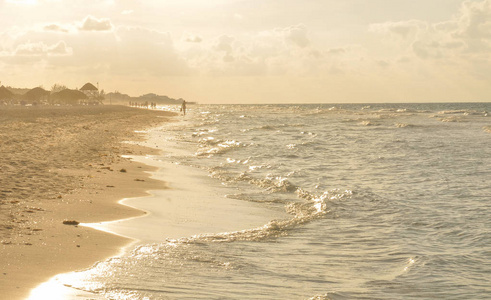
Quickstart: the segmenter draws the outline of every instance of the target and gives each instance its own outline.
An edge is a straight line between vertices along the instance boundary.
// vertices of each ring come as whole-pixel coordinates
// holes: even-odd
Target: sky
[[[204,103],[314,103],[445,102],[491,101],[491,0],[144,0],[0,0],[0,85],[30,88],[41,86],[48,90],[55,84],[63,84],[70,88],[79,88],[87,82],[99,85],[106,93],[116,91],[134,96],[152,93]]]

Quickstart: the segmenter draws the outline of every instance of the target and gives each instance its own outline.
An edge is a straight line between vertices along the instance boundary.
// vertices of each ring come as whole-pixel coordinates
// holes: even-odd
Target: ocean
[[[150,213],[118,233],[123,234],[147,218],[153,224],[145,235],[136,232],[134,237],[139,239],[120,256],[99,263],[87,270],[58,277],[59,283],[103,299],[491,299],[491,124],[491,103],[436,103],[432,104],[330,104],[292,105],[190,105],[188,115],[176,117],[176,121],[147,132],[148,139],[144,144],[162,149],[163,154],[139,159],[162,168],[153,176],[168,180],[171,190],[153,191],[152,196],[136,200]],[[186,189],[193,190],[193,201],[202,201],[192,207],[177,209],[192,214],[185,217],[169,212],[169,206],[159,213],[153,213],[160,205],[186,206]],[[165,220],[180,228],[169,236],[159,230]],[[123,222],[108,230],[116,233]],[[153,205],[145,207],[145,200]]]

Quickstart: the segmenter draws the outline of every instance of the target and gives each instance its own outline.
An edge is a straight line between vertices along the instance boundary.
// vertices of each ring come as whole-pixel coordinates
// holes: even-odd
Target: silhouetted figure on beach
[[[186,114],[186,102],[184,99],[181,106],[181,112],[182,110],[184,117]]]

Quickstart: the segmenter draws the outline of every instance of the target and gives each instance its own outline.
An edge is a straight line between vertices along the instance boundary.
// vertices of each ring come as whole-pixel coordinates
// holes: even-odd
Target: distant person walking
[[[182,110],[184,117],[186,114],[186,102],[184,99],[181,106],[181,112]]]

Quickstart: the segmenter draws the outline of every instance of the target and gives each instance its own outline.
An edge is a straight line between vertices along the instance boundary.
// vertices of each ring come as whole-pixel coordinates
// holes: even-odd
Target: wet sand
[[[158,171],[152,172],[152,178],[162,181],[170,186],[165,190],[151,190],[149,196],[124,199],[122,204],[147,212],[143,217],[139,217],[99,223],[83,224],[97,229],[135,239],[140,244],[162,243],[164,241],[191,237],[197,235],[216,234],[246,230],[263,226],[273,219],[283,219],[288,217],[284,210],[268,209],[256,203],[227,198],[223,195],[235,193],[235,189],[225,187],[214,179],[209,177],[206,171],[158,160],[158,157],[148,156],[146,157],[133,157],[134,161],[157,167]]]
[[[124,155],[142,155],[156,153],[154,149],[129,144],[122,141],[143,139],[135,131],[153,127],[169,120],[172,113],[131,108],[120,106],[74,107],[0,107],[0,294],[6,299],[25,299],[32,288],[60,273],[87,268],[97,261],[117,254],[123,246],[129,243],[129,239],[81,226],[65,225],[62,221],[74,221],[86,223],[106,221],[141,215],[145,212],[117,204],[120,199],[131,197],[144,196],[147,190],[166,189],[164,182],[149,178],[148,172],[156,169],[121,156]]]
[[[173,155],[179,156],[189,154],[187,148],[184,153],[181,145],[167,141],[167,125],[151,129],[146,134],[146,138],[140,145],[157,149],[162,149],[161,153],[143,156],[135,155],[131,156],[132,162],[144,164],[154,169],[150,173],[152,179],[165,183],[165,189],[150,190],[148,195],[123,199],[119,203],[147,213],[138,216],[106,222],[82,223],[78,226],[93,228],[131,239],[133,242],[121,248],[120,257],[123,260],[132,255],[135,248],[203,235],[212,235],[235,232],[262,227],[274,219],[284,219],[289,217],[283,208],[273,207],[265,209],[264,205],[252,202],[231,199],[224,196],[236,192],[235,188],[225,186],[215,179],[210,177],[207,170],[198,169],[180,164],[171,159]],[[60,274],[43,283],[33,290],[28,300],[61,299],[106,299],[103,294],[89,292],[95,284],[90,279],[93,272],[97,273],[99,268],[95,267],[85,271]],[[108,271],[103,267],[104,272]]]

